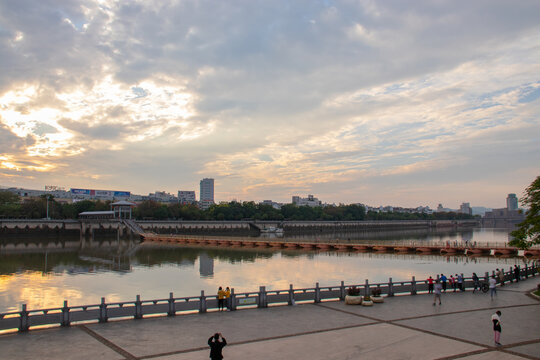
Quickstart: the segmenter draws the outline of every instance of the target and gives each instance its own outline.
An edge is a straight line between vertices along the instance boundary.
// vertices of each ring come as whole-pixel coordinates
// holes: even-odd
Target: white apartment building
[[[196,198],[195,191],[183,191],[179,190],[178,193],[178,202],[182,204],[192,204],[196,203]]]
[[[298,206],[304,206],[317,207],[322,205],[321,201],[313,196],[314,195],[308,195],[308,197],[306,198],[302,198],[298,196],[293,196],[292,199],[292,203]]]

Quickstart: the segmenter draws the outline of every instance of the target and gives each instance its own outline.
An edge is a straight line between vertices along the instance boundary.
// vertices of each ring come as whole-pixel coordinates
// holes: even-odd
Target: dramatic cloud
[[[82,0],[69,2],[55,0],[35,1],[0,2],[0,185],[41,188],[45,184],[79,187],[126,189],[135,192],[196,190],[201,177],[215,177],[217,200],[263,200],[290,201],[291,195],[313,193],[324,201],[412,206],[423,204],[457,207],[463,201],[494,207],[503,206],[506,193],[520,193],[540,171],[540,100],[540,3],[533,1],[478,1],[458,4],[450,1],[419,3],[362,1],[226,2],[185,0],[153,1]]]

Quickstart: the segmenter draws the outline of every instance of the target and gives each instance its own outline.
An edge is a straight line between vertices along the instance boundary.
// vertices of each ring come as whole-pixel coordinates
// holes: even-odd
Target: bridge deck
[[[479,255],[518,255],[519,249],[501,244],[478,244],[475,246],[466,246],[459,244],[454,244],[410,243],[402,242],[390,243],[386,242],[372,243],[352,243],[330,242],[310,242],[273,239],[247,238],[233,238],[175,235],[162,235],[158,234],[142,233],[141,236],[145,242],[197,245],[207,245],[225,247],[237,247],[241,246],[248,247],[265,247],[293,249],[351,251],[404,252],[454,254]],[[521,255],[528,256],[540,257],[540,248],[536,247],[525,251],[521,251]]]

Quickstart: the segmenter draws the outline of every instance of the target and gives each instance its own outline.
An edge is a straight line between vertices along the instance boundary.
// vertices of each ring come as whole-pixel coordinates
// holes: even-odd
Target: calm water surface
[[[290,283],[297,287],[314,287],[317,281],[322,286],[338,285],[342,279],[347,284],[363,284],[366,278],[373,282],[386,282],[390,276],[395,280],[422,279],[438,273],[463,273],[469,276],[473,271],[481,274],[499,267],[509,268],[515,264],[523,264],[523,258],[508,258],[397,254],[362,253],[354,252],[309,252],[297,250],[288,250],[163,246],[141,246],[125,241],[108,240],[82,244],[77,240],[57,239],[48,242],[34,239],[12,249],[13,245],[3,246],[0,255],[0,312],[18,311],[24,302],[30,309],[60,307],[65,299],[72,305],[95,304],[104,296],[108,302],[132,300],[139,293],[143,299],[167,298],[171,291],[178,297],[199,295],[202,289],[207,294],[214,294],[219,286],[231,286],[238,292],[257,291],[259,286],[264,285],[269,289],[288,289]],[[430,232],[425,230],[366,233],[341,233],[321,235],[295,235],[294,239],[310,241],[339,239],[344,240],[410,241],[421,242],[460,242],[468,241],[504,243],[508,241],[508,231],[495,229],[471,229]]]

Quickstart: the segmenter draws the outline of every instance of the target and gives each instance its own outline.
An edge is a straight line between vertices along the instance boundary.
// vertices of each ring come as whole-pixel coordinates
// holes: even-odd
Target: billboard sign
[[[111,191],[105,190],[83,189],[77,189],[71,188],[73,189],[70,189],[71,194],[76,195],[92,196],[101,197],[130,197],[131,195],[132,194],[128,191]]]

